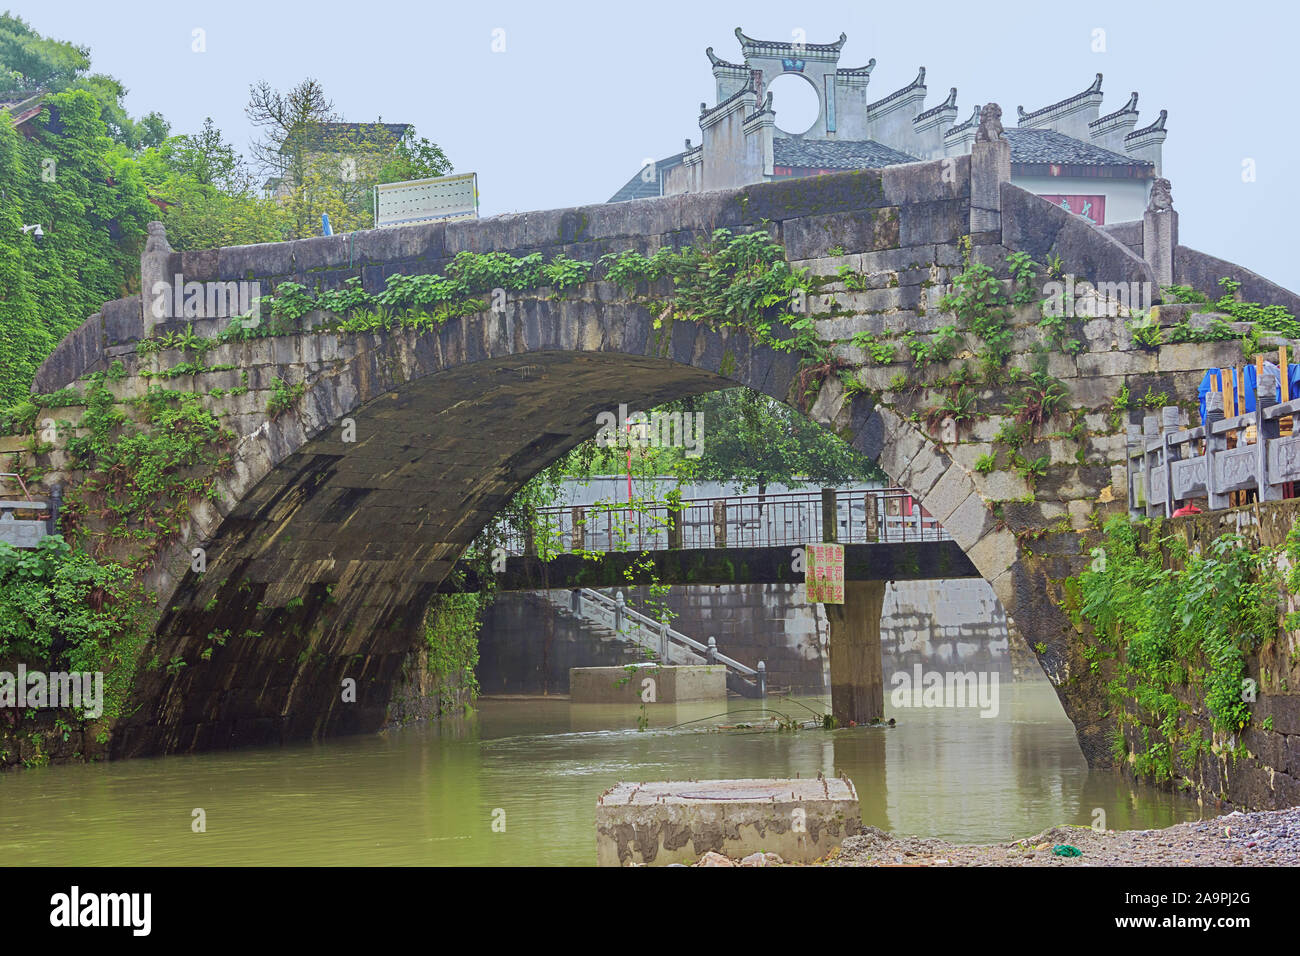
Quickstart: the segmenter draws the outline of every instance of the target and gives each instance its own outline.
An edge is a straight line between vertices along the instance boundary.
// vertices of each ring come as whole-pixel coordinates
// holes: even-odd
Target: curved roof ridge
[[[1126,141],[1152,132],[1161,131],[1165,131],[1165,124],[1167,117],[1167,110],[1162,109],[1157,119],[1151,124],[1145,127],[1132,131],[1124,137]]]
[[[1018,121],[1021,125],[1026,121],[1048,113],[1063,106],[1101,92],[1103,74],[1098,72],[1094,81],[1088,88],[1081,92],[1032,112],[1026,112],[1022,106],[1017,106],[1018,116]]]
[[[761,40],[745,35],[741,27],[736,27],[734,33],[743,46],[747,44],[759,47],[787,50],[795,50],[795,44],[791,41],[773,41]],[[829,44],[822,44],[802,43],[798,45],[800,50],[819,52],[831,52],[838,53],[847,39],[847,35],[842,31],[837,41]]]
[[[705,52],[709,59],[712,66],[716,67],[720,66],[738,70],[746,70],[749,68],[743,64],[736,64],[722,59],[715,54],[712,46],[706,48]]]
[[[917,115],[914,119],[919,120],[934,116],[946,110],[956,108],[957,87],[953,87],[945,100],[936,106]]]
[[[1095,126],[1118,117],[1127,113],[1131,113],[1136,114],[1138,111],[1136,107],[1139,95],[1137,91],[1133,91],[1125,105],[1118,110],[1100,117],[1094,121],[1090,122],[1089,126]]]
[[[915,89],[924,87],[926,68],[921,65],[917,76],[910,84],[889,94],[881,99],[867,105],[866,109],[868,112],[877,107],[885,104]]]

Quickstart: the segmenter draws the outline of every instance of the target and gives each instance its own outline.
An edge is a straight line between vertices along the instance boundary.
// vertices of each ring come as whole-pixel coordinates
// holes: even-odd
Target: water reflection
[[[894,729],[801,730],[795,733],[705,729],[764,718],[753,701],[649,706],[649,731],[637,732],[640,707],[617,705],[571,705],[566,699],[487,700],[469,717],[374,736],[333,740],[324,744],[39,769],[0,776],[0,851],[10,865],[251,864],[319,865],[445,864],[593,864],[596,796],[616,781],[847,773],[858,789],[864,822],[887,830],[975,842],[1026,836],[1057,823],[1090,824],[1098,807],[1112,828],[1161,826],[1198,815],[1192,802],[1148,788],[1132,789],[1116,774],[1088,772],[1069,724],[1047,682],[1003,683],[999,717],[982,719],[974,709],[886,709],[899,723]],[[769,711],[800,717],[827,709],[826,698],[769,701]],[[206,810],[207,832],[191,832],[192,809]]]

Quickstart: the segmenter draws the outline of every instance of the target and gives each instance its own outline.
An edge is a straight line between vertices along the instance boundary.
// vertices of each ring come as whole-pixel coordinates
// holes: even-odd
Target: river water
[[[594,806],[600,793],[618,781],[848,774],[860,794],[863,822],[889,831],[969,842],[990,842],[1028,836],[1059,823],[1092,824],[1099,809],[1109,829],[1155,828],[1201,815],[1193,802],[1151,788],[1133,787],[1111,772],[1090,773],[1049,683],[1036,680],[1003,683],[999,715],[983,719],[974,708],[886,709],[897,727],[783,732],[716,728],[765,719],[752,700],[647,707],[648,730],[638,731],[639,707],[618,705],[576,705],[563,698],[486,699],[466,718],[316,744],[83,765],[61,765],[0,775],[0,856],[7,865],[386,865],[592,865],[595,860]],[[769,699],[767,711],[805,718],[828,709],[828,698]],[[206,832],[193,832],[194,809],[204,810]]]

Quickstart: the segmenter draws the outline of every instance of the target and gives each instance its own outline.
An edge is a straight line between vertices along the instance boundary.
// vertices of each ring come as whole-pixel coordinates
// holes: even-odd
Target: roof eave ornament
[[[779,46],[794,46],[789,41],[763,41],[744,35],[742,27],[735,27],[734,33],[743,48],[746,45]],[[837,40],[829,44],[801,44],[801,46],[823,48],[838,53],[846,41],[848,35],[842,31]]]

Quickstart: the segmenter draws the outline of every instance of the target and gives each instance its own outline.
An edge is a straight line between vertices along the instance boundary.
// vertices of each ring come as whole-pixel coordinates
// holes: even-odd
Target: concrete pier
[[[722,665],[638,665],[631,668],[618,666],[571,668],[569,672],[570,696],[573,703],[674,703],[697,700],[726,700],[726,667]]]
[[[829,624],[829,641],[832,714],[839,725],[862,724],[884,717],[884,701],[880,626],[886,584],[882,581],[847,581],[845,585],[845,605],[824,604]]]
[[[596,818],[598,866],[692,863],[711,850],[738,860],[756,851],[774,852],[788,862],[810,862],[823,856],[860,828],[860,809],[855,787],[846,779],[749,779],[636,783],[620,783],[597,799]]]

